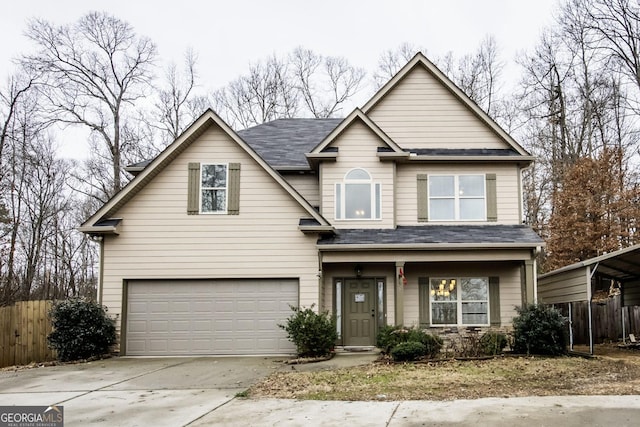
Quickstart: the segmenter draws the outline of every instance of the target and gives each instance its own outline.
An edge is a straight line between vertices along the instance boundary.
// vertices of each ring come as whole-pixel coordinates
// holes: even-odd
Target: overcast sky
[[[474,52],[484,35],[491,34],[496,38],[503,60],[507,65],[507,75],[513,79],[517,72],[513,63],[516,53],[534,48],[543,27],[551,25],[558,0],[372,0],[362,1],[340,0],[229,0],[225,1],[55,0],[23,0],[11,2],[0,14],[0,85],[13,70],[12,58],[29,49],[30,44],[23,34],[28,20],[37,16],[58,24],[72,23],[91,10],[106,11],[131,24],[137,33],[151,38],[157,45],[161,62],[180,61],[187,48],[193,48],[198,56],[198,69],[203,90],[217,89],[245,72],[249,64],[274,53],[286,54],[299,45],[324,55],[345,57],[355,66],[363,67],[371,76],[382,52],[406,42],[426,48],[428,57],[435,58],[451,51],[456,56]],[[370,95],[370,90],[365,95],[358,104],[364,103]]]
[[[426,47],[429,56],[440,56],[451,50],[456,55],[472,52],[485,34],[494,34],[505,60],[510,62],[518,51],[532,48],[544,26],[550,25],[557,0],[369,0],[365,1],[335,0],[314,1],[310,0],[147,1],[129,0],[23,0],[13,2],[0,13],[0,75],[4,80],[11,70],[11,58],[28,49],[29,43],[23,35],[27,20],[36,16],[60,24],[72,22],[91,10],[106,11],[130,23],[138,33],[149,37],[156,42],[162,60],[180,60],[186,48],[191,47],[198,53],[202,83],[211,88],[222,86],[246,70],[249,63],[273,53],[286,53],[300,45],[325,55],[345,56],[355,65],[374,71],[380,52],[406,42]]]

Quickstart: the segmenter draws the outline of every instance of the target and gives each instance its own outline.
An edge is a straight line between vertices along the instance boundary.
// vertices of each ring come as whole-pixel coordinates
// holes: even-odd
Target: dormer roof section
[[[409,158],[409,153],[405,151],[396,143],[360,109],[358,107],[334,129],[310,152],[306,154],[309,163],[313,165],[322,160],[336,160],[340,148],[331,145],[340,135],[354,123],[358,120],[363,124],[383,142],[384,146],[379,147],[378,155],[381,159],[402,158]]]

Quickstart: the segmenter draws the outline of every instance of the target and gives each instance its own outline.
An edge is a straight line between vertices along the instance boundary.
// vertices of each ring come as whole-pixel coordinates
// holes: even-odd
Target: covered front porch
[[[336,316],[339,338],[338,345],[349,346],[373,346],[378,331],[385,325],[400,325],[430,329],[438,333],[448,328],[471,327],[508,329],[515,314],[515,307],[532,300],[535,294],[535,263],[532,258],[532,251],[491,251],[453,252],[432,251],[423,253],[377,252],[323,253],[320,302],[323,308]]]

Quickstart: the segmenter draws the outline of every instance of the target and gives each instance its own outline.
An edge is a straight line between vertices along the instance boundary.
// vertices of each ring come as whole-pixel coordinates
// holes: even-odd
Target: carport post
[[[592,285],[592,279],[599,265],[599,261],[592,270],[590,266],[587,267],[587,292],[588,310],[589,332],[590,350],[590,354],[593,355],[594,353],[593,330],[592,323],[592,292],[593,294]]]
[[[572,328],[572,302],[569,302],[568,305],[569,326],[570,349],[571,350],[573,350],[574,346],[574,340]]]

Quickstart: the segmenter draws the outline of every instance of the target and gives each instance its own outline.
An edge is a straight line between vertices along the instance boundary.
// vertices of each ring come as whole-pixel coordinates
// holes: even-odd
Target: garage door
[[[126,350],[126,355],[152,355],[235,354],[276,354],[293,353],[296,349],[286,337],[286,332],[278,327],[292,314],[289,305],[298,305],[298,282],[294,280],[207,281],[206,281],[133,281],[128,283]]]

